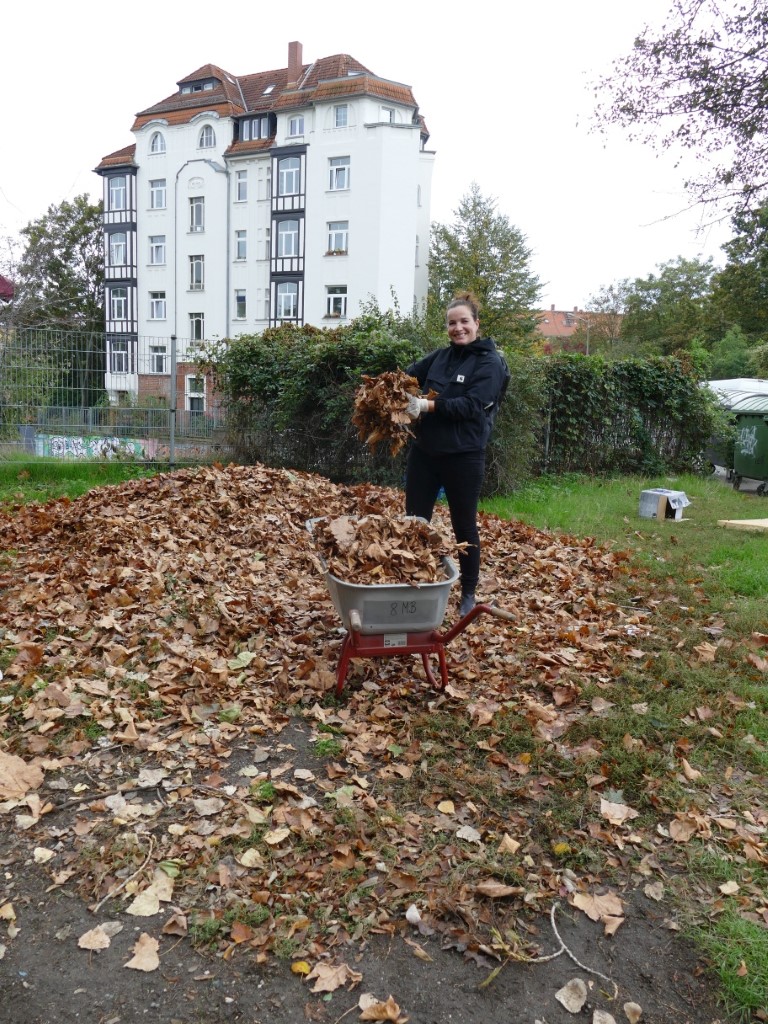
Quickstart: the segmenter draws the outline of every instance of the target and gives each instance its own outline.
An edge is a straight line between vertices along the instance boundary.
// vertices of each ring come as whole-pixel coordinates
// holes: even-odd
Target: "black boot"
[[[459,612],[460,619],[468,614],[475,606],[476,602],[474,593],[470,592],[466,592],[462,594]]]

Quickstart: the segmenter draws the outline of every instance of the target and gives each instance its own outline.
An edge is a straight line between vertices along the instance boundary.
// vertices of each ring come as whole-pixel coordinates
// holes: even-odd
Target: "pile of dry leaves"
[[[305,524],[321,510],[328,518],[389,516],[402,505],[402,494],[369,486],[340,487],[313,475],[255,466],[190,470],[100,489],[76,501],[58,501],[0,514],[4,553],[0,566],[0,784],[0,817],[56,887],[77,891],[99,915],[122,913],[142,918],[154,942],[204,935],[223,956],[288,954],[315,975],[369,931],[414,934],[405,910],[417,903],[421,925],[468,955],[494,963],[517,934],[531,936],[525,916],[559,898],[579,908],[596,890],[595,857],[624,866],[630,853],[662,885],[656,857],[681,823],[695,831],[722,827],[695,802],[654,831],[638,828],[636,811],[605,791],[611,778],[589,724],[610,713],[626,659],[644,658],[636,639],[649,632],[648,613],[619,604],[613,589],[623,558],[595,544],[484,516],[481,594],[514,614],[513,624],[482,616],[448,648],[450,685],[440,694],[430,691],[418,657],[356,660],[341,701],[334,700],[335,669],[343,636]],[[570,800],[576,773],[590,779],[580,817],[564,844],[592,850],[589,872],[563,863],[547,832],[551,800]],[[614,931],[621,921],[621,899],[586,902]],[[449,535],[446,512],[438,509],[434,532]],[[741,843],[741,819],[727,839]]]
[[[356,584],[418,584],[436,582],[445,578],[444,557],[455,554],[458,546],[446,538],[442,532],[423,520],[413,517],[371,514],[361,518],[349,516],[319,519],[313,523],[313,538],[328,570],[339,579]]]
[[[352,423],[358,430],[359,438],[373,450],[381,443],[388,442],[390,453],[394,456],[404,447],[412,433],[410,429],[411,418],[406,411],[409,397],[421,395],[419,381],[400,370],[382,373],[374,378],[363,374],[361,386],[356,391]],[[435,398],[434,392],[424,397]]]

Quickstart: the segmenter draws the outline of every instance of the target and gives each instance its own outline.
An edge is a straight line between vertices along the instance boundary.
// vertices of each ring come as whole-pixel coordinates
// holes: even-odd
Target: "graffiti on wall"
[[[130,458],[137,459],[152,458],[156,442],[110,436],[89,436],[51,435],[36,433],[35,438],[35,455],[55,458],[94,459]]]

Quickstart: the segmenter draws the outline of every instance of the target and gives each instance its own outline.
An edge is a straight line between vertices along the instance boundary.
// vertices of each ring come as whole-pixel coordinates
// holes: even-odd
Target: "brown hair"
[[[450,301],[446,307],[446,314],[452,309],[461,306],[465,306],[470,309],[475,320],[479,320],[480,305],[478,300],[472,292],[467,291],[465,292],[457,293],[454,298]]]

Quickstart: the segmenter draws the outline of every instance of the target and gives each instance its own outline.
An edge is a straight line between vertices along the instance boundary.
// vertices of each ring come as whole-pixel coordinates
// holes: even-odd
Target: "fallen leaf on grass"
[[[720,892],[726,895],[733,895],[739,892],[740,887],[737,882],[731,880],[722,884],[718,887]]]
[[[639,812],[625,804],[613,802],[603,798],[600,804],[600,812],[611,824],[620,825],[627,821],[635,818],[639,816]]]
[[[499,898],[512,895],[521,894],[525,892],[524,888],[519,886],[513,886],[502,883],[494,879],[489,879],[479,883],[475,888],[475,891],[484,896],[495,898]]]
[[[123,967],[147,972],[155,971],[159,966],[159,957],[158,953],[159,941],[146,933],[142,933],[133,947],[134,956]]]
[[[314,980],[315,984],[310,991],[317,992],[332,992],[343,986],[354,988],[362,979],[363,975],[353,970],[347,965],[343,963],[338,965],[323,962],[319,962],[307,976],[307,980]]]
[[[401,1009],[390,994],[386,1002],[381,1002],[367,992],[361,996],[358,1004],[362,1012],[359,1019],[367,1021],[391,1021],[397,1024],[405,1024],[409,1018],[401,1013]]]
[[[29,764],[20,757],[0,751],[0,800],[17,800],[23,798],[28,791],[37,789],[43,783],[43,772],[37,765]]]

